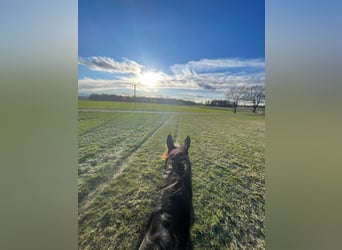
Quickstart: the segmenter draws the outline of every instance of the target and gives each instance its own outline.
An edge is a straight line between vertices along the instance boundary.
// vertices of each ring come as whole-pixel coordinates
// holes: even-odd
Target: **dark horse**
[[[148,220],[146,228],[139,241],[137,249],[141,250],[182,249],[193,249],[190,232],[191,227],[194,221],[194,215],[192,203],[192,188],[191,165],[189,158],[188,151],[190,144],[190,137],[186,137],[184,144],[180,146],[175,146],[171,135],[167,136],[167,155],[165,161],[165,168],[166,172],[164,184],[160,191],[160,195],[156,205]]]

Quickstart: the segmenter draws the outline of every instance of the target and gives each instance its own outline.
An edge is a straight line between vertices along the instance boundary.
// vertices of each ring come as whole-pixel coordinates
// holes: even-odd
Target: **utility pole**
[[[134,84],[134,111],[136,111],[136,84]]]

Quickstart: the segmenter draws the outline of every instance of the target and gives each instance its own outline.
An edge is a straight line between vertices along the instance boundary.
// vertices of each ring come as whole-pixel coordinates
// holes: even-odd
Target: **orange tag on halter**
[[[168,156],[168,150],[165,150],[162,156],[161,157],[162,160],[165,160]]]

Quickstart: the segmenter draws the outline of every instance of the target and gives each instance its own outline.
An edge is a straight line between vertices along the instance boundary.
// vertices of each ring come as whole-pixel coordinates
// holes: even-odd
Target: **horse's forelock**
[[[168,158],[168,150],[166,149],[163,154],[162,153],[161,159],[164,160]]]

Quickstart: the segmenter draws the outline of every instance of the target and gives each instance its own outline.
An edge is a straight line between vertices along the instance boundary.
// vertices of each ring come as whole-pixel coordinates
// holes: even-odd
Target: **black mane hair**
[[[192,203],[192,190],[191,165],[188,154],[188,150],[190,146],[190,138],[187,137],[183,145],[176,147],[170,134],[167,138],[168,155],[165,161],[165,181],[160,191],[160,195],[155,207],[148,220],[145,230],[141,236],[138,243],[137,249],[141,250],[154,249],[193,249],[190,232],[191,227],[194,222],[194,213]]]

